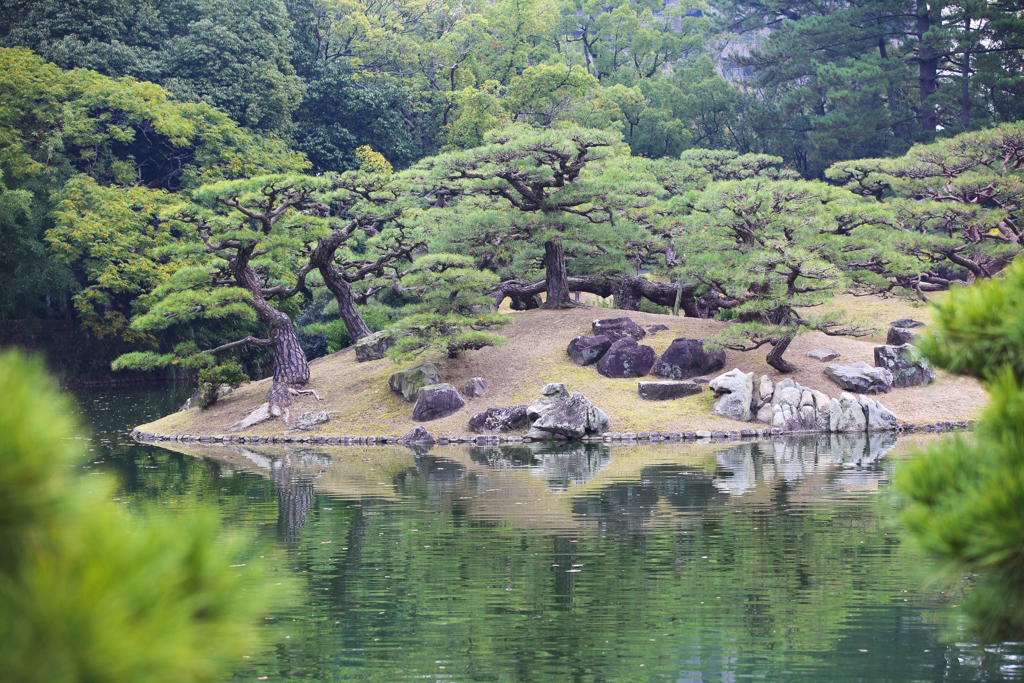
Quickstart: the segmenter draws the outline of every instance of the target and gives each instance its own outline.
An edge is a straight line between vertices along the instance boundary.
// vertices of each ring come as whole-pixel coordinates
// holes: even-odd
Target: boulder
[[[670,330],[668,326],[660,324],[653,324],[655,325],[650,325],[645,328],[647,334],[653,336],[660,332],[666,331]]]
[[[599,319],[592,321],[592,329],[594,337],[603,335],[609,337],[613,342],[626,337],[632,338],[636,341],[643,339],[646,335],[645,330],[636,323],[627,317],[622,317],[618,318]]]
[[[404,445],[424,445],[437,443],[434,438],[423,426],[417,426],[398,439],[398,443]]]
[[[828,362],[839,358],[841,354],[833,349],[829,348],[820,348],[807,352],[806,356],[822,362]]]
[[[862,360],[846,365],[831,364],[825,368],[824,374],[842,389],[867,394],[885,393],[891,391],[893,384],[893,377],[891,372],[885,368],[873,367]]]
[[[774,391],[774,385],[770,378],[766,375],[762,375],[759,379],[754,382],[751,407],[752,413],[756,415],[765,404],[770,404]]]
[[[300,431],[308,431],[321,424],[328,422],[330,417],[328,412],[324,411],[315,414],[311,412],[307,412],[300,415],[286,433]]]
[[[457,390],[451,384],[444,383],[425,386],[419,389],[412,416],[415,421],[428,421],[445,417],[458,411],[466,404]]]
[[[363,338],[357,341],[355,345],[355,353],[357,362],[364,362],[378,360],[384,358],[388,349],[395,343],[396,337],[392,334],[386,331],[379,331]]]
[[[751,420],[751,403],[753,391],[753,373],[744,373],[738,369],[734,369],[711,380],[708,385],[717,399],[713,408],[715,413],[725,418],[746,422]]]
[[[898,320],[892,322],[890,326],[911,329],[926,326],[926,323],[912,319],[906,318]]]
[[[470,398],[474,398],[481,397],[485,395],[489,386],[489,382],[485,379],[480,377],[474,377],[464,382],[463,393],[464,395]]]
[[[881,431],[891,431],[897,428],[898,421],[895,415],[879,403],[863,395],[859,395],[859,402],[864,412],[866,424],[866,431],[874,432]]]
[[[863,407],[857,398],[847,392],[843,392],[838,399],[832,399],[830,409],[830,432],[864,432],[867,428],[867,421]]]
[[[538,419],[553,405],[564,399],[569,397],[569,393],[563,383],[549,383],[542,388],[541,393],[543,398],[539,399],[527,407],[527,414],[528,420],[532,422]]]
[[[645,345],[640,345],[632,338],[627,336],[620,339],[614,343],[598,362],[596,367],[599,374],[612,378],[642,377],[648,374],[654,364],[656,357],[653,348]]]
[[[405,401],[410,402],[417,401],[419,390],[424,387],[439,384],[443,381],[440,373],[432,362],[428,361],[411,368],[393,373],[388,382],[391,390],[402,395]]]
[[[907,344],[914,344],[921,335],[911,329],[892,326],[888,332],[886,340],[886,345],[897,346]]]
[[[677,380],[688,379],[719,370],[725,366],[726,358],[724,349],[710,354],[704,350],[704,339],[678,338],[673,340],[664,353],[657,359],[652,369],[653,374],[664,379]]]
[[[601,335],[591,337],[582,335],[572,339],[567,348],[567,353],[576,365],[585,366],[598,362],[611,346],[613,341],[609,336]]]
[[[538,420],[533,423],[531,431],[540,431],[555,435],[560,435],[568,439],[578,439],[588,434],[600,434],[607,428],[608,420],[607,415],[595,406],[580,392],[574,392],[572,395],[553,404]]]
[[[916,347],[910,344],[900,345],[881,345],[874,348],[875,365],[885,368],[893,375],[892,386],[898,388],[916,386],[926,386],[935,380],[936,375],[934,370],[930,364]]]
[[[227,427],[227,431],[241,431],[260,423],[272,419],[269,402],[265,402],[243,419],[238,421]]]
[[[503,432],[519,430],[530,425],[526,405],[516,405],[514,406],[506,406],[492,407],[483,412],[475,414],[470,418],[468,426],[474,432]]]
[[[640,398],[647,400],[668,400],[690,396],[700,393],[702,389],[700,385],[692,382],[682,382],[666,381],[658,382],[648,381],[638,383],[638,394]]]

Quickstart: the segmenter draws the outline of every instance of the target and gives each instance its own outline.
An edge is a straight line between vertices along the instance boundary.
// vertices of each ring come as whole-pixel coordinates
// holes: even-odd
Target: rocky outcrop
[[[600,335],[592,337],[582,335],[572,339],[567,348],[567,353],[576,365],[583,366],[589,365],[599,361],[612,345],[612,339],[605,335]]]
[[[885,368],[873,367],[862,360],[846,365],[831,364],[825,369],[824,374],[842,389],[859,393],[870,394],[887,393],[893,388],[893,377],[891,372]]]
[[[412,416],[415,421],[428,421],[443,418],[460,410],[466,404],[458,392],[451,384],[444,383],[425,386],[419,389]]]
[[[492,407],[483,412],[474,414],[469,421],[469,428],[474,432],[480,433],[487,432],[507,432],[526,428],[529,424],[526,405],[518,405],[514,406],[506,406]]]
[[[434,438],[423,426],[417,426],[396,440],[400,445],[429,445],[437,442]]]
[[[686,397],[700,393],[702,389],[698,383],[688,382],[663,381],[658,382],[649,381],[638,383],[638,394],[641,399],[650,400],[669,400]]]
[[[463,393],[466,397],[472,398],[476,398],[484,396],[488,390],[489,384],[488,380],[480,377],[474,377],[464,382]]]
[[[828,362],[839,358],[841,354],[833,349],[829,348],[820,348],[807,352],[806,356],[821,362]]]
[[[537,439],[557,438],[568,439],[579,439],[586,435],[598,435],[606,432],[609,422],[608,416],[579,392],[569,393],[563,383],[553,383],[545,386],[541,392],[543,397],[526,408],[527,420],[533,424],[526,436]]]
[[[594,337],[603,335],[614,341],[627,337],[637,341],[642,340],[646,335],[645,330],[636,323],[627,317],[622,317],[618,318],[600,319],[592,321],[592,329]]]
[[[914,344],[921,335],[910,329],[893,326],[889,329],[886,340],[886,345],[897,346],[907,344]]]
[[[744,373],[738,369],[734,369],[711,380],[708,385],[716,399],[713,410],[716,414],[729,419],[746,422],[751,420],[751,407],[753,395],[753,373]]]
[[[747,374],[735,369],[714,379],[708,384],[720,399],[715,405],[715,412],[723,417],[745,421],[755,420],[785,432],[847,433],[894,430],[898,424],[896,416],[881,404],[863,395],[857,397],[844,391],[839,398],[831,398],[825,393],[802,386],[789,377],[774,384],[766,374],[754,382],[752,373]],[[745,396],[749,396],[749,412],[743,411],[740,406]],[[752,387],[747,395],[747,381]],[[751,415],[744,420],[743,415]]]
[[[419,390],[427,386],[441,384],[443,380],[441,374],[432,362],[427,361],[411,368],[393,373],[388,382],[391,390],[402,395],[404,400],[411,403],[417,400]]]
[[[652,368],[652,374],[665,379],[674,380],[688,379],[716,371],[724,367],[726,359],[724,349],[709,354],[704,347],[704,339],[678,338],[673,340],[666,351],[657,359]]]
[[[926,386],[935,380],[936,375],[934,370],[930,364],[916,347],[910,344],[886,345],[875,346],[874,355],[876,365],[889,371],[892,376],[892,386],[898,388],[917,386]]]
[[[396,337],[392,334],[386,331],[379,331],[357,341],[355,345],[355,353],[357,362],[364,362],[382,359],[386,356],[386,351],[396,342]]]
[[[649,373],[656,359],[656,355],[652,347],[640,345],[632,338],[627,336],[615,341],[598,362],[596,367],[599,374],[611,378],[643,377]]]

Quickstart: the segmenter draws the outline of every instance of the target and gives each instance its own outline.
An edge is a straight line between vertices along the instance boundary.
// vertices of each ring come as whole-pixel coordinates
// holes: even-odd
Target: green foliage
[[[0,416],[0,589],[0,650],[6,679],[28,682],[91,681],[214,681],[239,662],[242,653],[251,652],[257,635],[253,620],[265,603],[266,591],[259,586],[259,574],[241,538],[223,536],[214,513],[206,511],[172,517],[154,510],[131,515],[110,500],[110,488],[72,472],[83,452],[66,398],[54,394],[39,362],[14,352],[0,356],[0,390],[10,403]]]
[[[922,545],[947,562],[950,571],[979,574],[968,606],[983,637],[989,640],[1019,639],[1024,633],[1024,403],[1024,365],[1021,353],[1021,303],[1024,299],[1024,264],[1017,262],[1004,277],[953,290],[949,299],[938,306],[935,337],[922,340],[922,349],[937,366],[982,379],[990,393],[990,403],[979,420],[973,441],[958,436],[934,446],[900,468],[897,484],[909,503],[902,516],[909,530]]]
[[[218,399],[220,386],[225,384],[232,387],[236,387],[250,380],[244,369],[238,361],[232,359],[200,370],[198,378],[199,387],[203,391],[198,403],[200,408],[205,409],[211,407]]]
[[[498,281],[490,272],[478,269],[470,257],[441,253],[423,256],[414,261],[409,273],[401,279],[401,286],[419,299],[416,303],[409,305],[393,327],[400,339],[387,352],[389,357],[398,362],[421,356],[443,355],[452,359],[464,351],[503,344],[504,338],[490,331],[510,323],[511,317],[490,311],[492,302],[485,292]]]

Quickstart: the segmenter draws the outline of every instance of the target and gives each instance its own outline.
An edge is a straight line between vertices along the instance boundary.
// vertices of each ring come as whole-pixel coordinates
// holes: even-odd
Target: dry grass
[[[539,391],[547,382],[564,382],[570,391],[580,391],[610,415],[612,431],[669,431],[737,429],[749,426],[711,415],[712,398],[707,390],[698,395],[673,401],[649,402],[637,398],[637,379],[610,379],[600,376],[593,367],[576,367],[565,353],[566,344],[576,335],[589,333],[592,319],[627,315],[641,325],[663,324],[670,328],[644,340],[660,355],[675,337],[707,337],[723,327],[723,322],[600,308],[578,308],[565,311],[534,311],[513,313],[515,321],[506,331],[509,343],[436,363],[446,381],[460,388],[466,380],[477,375],[491,382],[486,396],[468,400],[461,412],[425,425],[434,436],[466,435],[468,417],[491,406],[529,403],[539,397]],[[293,413],[328,410],[333,419],[308,435],[313,436],[399,436],[418,424],[411,419],[412,406],[388,390],[387,378],[400,367],[386,359],[358,364],[350,349],[312,362],[310,388],[316,390],[324,401],[306,395],[295,399]],[[883,340],[889,321],[908,316],[930,323],[930,310],[896,299],[840,297],[836,304],[854,317],[870,318],[881,329],[880,336],[858,339],[811,333],[795,339],[785,357],[799,367],[791,376],[800,383],[837,397],[839,389],[822,375],[825,365],[806,357],[806,352],[826,345],[842,353],[840,362],[873,361],[873,346]],[[974,418],[988,397],[976,381],[939,372],[939,380],[928,387],[899,389],[878,398],[905,422],[917,423]],[[140,427],[144,431],[168,434],[219,434],[264,401],[270,380],[262,380],[240,388],[208,411],[178,413]],[[766,347],[748,353],[728,351],[726,370],[734,368],[779,380],[783,377],[764,362]],[[286,427],[276,420],[256,426],[246,435],[279,436]]]

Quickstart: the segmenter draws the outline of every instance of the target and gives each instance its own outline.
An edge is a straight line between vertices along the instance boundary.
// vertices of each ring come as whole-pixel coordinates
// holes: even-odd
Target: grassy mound
[[[593,319],[627,315],[643,327],[660,323],[670,329],[644,339],[660,355],[676,337],[709,337],[727,323],[715,321],[601,308],[581,308],[564,311],[540,310],[512,313],[516,322],[507,328],[508,344],[469,353],[457,359],[436,362],[445,380],[459,388],[469,378],[480,375],[491,383],[485,397],[466,400],[466,406],[454,415],[423,424],[435,437],[466,435],[469,417],[489,407],[532,403],[547,382],[564,382],[570,391],[580,391],[610,416],[612,431],[644,431],[729,430],[751,426],[713,416],[710,392],[672,401],[648,402],[637,397],[637,379],[610,379],[600,376],[593,367],[578,367],[566,356],[566,345],[575,335],[590,334]],[[358,364],[351,349],[312,361],[310,387],[325,400],[308,396],[294,397],[293,416],[306,411],[329,411],[332,419],[307,435],[314,436],[400,436],[418,424],[411,419],[412,406],[390,391],[386,383],[391,374],[402,367],[387,359]],[[788,376],[804,385],[837,397],[841,390],[822,375],[826,365],[805,356],[807,351],[824,346],[840,351],[842,364],[860,360],[873,364],[873,347],[884,340],[889,321],[909,316],[929,323],[931,311],[898,300],[848,297],[839,302],[852,314],[868,318],[880,329],[877,335],[867,338],[828,337],[816,332],[796,338],[785,356],[799,368]],[[988,398],[984,390],[975,380],[939,372],[938,381],[927,387],[905,388],[877,397],[904,422],[915,423],[972,419]],[[271,380],[263,380],[242,387],[206,411],[193,410],[174,414],[138,428],[144,431],[165,434],[213,435],[225,433],[227,427],[263,403]],[[726,371],[734,368],[779,380],[783,377],[764,362],[767,347],[751,352],[727,352]],[[280,420],[272,420],[242,433],[247,435],[278,436],[287,428]]]

